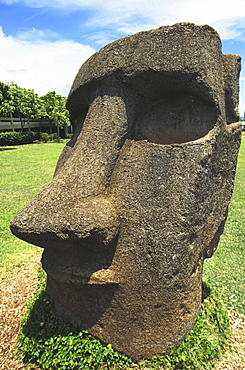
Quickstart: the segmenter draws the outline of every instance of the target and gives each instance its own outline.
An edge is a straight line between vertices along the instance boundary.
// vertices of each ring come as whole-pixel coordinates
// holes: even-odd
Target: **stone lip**
[[[60,270],[45,262],[45,261],[42,257],[42,264],[43,268],[48,275],[56,280],[60,282],[67,283],[67,282],[72,283],[84,285],[88,284],[93,285],[118,284],[120,282],[115,277],[114,273],[108,269],[104,269],[97,271],[90,275],[85,272],[87,271],[81,272],[77,272],[79,273],[74,272],[74,268],[64,270]]]
[[[98,252],[87,248],[82,248],[74,246],[69,249],[45,249],[42,256],[42,265],[47,274],[58,281],[64,283],[89,284],[118,284],[122,280],[119,272],[116,273],[111,267],[112,261],[114,257],[116,249],[116,242],[114,245],[106,250]]]

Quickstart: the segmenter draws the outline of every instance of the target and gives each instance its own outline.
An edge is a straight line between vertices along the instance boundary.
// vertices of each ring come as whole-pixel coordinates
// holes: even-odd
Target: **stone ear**
[[[223,55],[224,74],[225,94],[225,100],[226,116],[227,124],[230,124],[239,121],[239,112],[238,108],[239,100],[239,76],[241,68],[241,57],[237,55],[231,54]]]

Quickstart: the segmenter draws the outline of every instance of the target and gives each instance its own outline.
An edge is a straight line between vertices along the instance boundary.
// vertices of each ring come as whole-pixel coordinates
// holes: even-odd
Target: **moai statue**
[[[202,267],[204,259],[212,256],[222,233],[232,192],[241,131],[238,121],[238,80],[240,68],[240,57],[235,55],[222,55],[220,37],[211,27],[181,23],[132,35],[118,40],[104,47],[88,59],[81,67],[74,81],[67,103],[74,132],[73,138],[66,145],[59,159],[54,177],[50,184],[12,220],[11,229],[16,236],[44,249],[42,263],[47,275],[47,289],[59,314],[69,316],[95,336],[136,360],[147,359],[179,344],[192,328],[200,308],[202,292]]]

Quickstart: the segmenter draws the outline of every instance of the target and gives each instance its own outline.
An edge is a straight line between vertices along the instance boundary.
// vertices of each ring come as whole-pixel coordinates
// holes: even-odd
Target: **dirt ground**
[[[27,262],[23,265],[14,269],[9,275],[0,281],[0,369],[9,370],[14,370],[25,369],[25,365],[17,359],[15,352],[15,345],[19,328],[19,324],[20,318],[26,313],[26,303],[30,301],[36,289],[37,283],[37,269],[40,264],[38,260],[32,260]],[[229,341],[230,348],[226,350],[223,356],[223,360],[217,363],[215,370],[245,370],[245,316],[237,316],[231,309],[229,313],[233,330],[233,334]]]

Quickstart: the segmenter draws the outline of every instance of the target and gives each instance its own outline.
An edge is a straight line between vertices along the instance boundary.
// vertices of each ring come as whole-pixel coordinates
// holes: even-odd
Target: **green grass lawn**
[[[40,144],[34,144],[12,147],[0,147],[0,166],[1,170],[0,185],[0,256],[1,276],[3,276],[16,265],[20,265],[29,258],[36,256],[40,256],[41,250],[14,237],[9,230],[9,224],[14,215],[36,195],[52,178],[56,162],[65,143],[45,143]],[[206,261],[204,265],[204,281],[210,284],[214,288],[218,287],[224,291],[224,298],[227,305],[232,307],[245,314],[244,297],[245,283],[244,279],[245,241],[244,223],[245,215],[245,194],[244,190],[245,176],[245,136],[243,132],[243,143],[240,150],[234,191],[229,210],[229,214],[225,228],[225,231],[221,238],[218,249],[212,258]]]
[[[5,275],[7,271],[11,270],[13,266],[20,265],[28,258],[40,255],[41,249],[31,245],[13,236],[9,228],[9,224],[14,215],[34,197],[52,178],[57,160],[64,146],[64,143],[45,143],[6,147],[0,147],[0,169],[1,173],[0,180],[0,255],[1,278]]]
[[[204,265],[203,280],[208,283],[214,288],[218,287],[224,291],[224,300],[227,306],[236,308],[240,312],[245,314],[245,228],[245,149],[245,132],[243,132],[242,144],[239,152],[237,169],[234,190],[229,208],[229,212],[223,235],[221,236],[217,251],[216,251],[211,259],[206,260]]]

